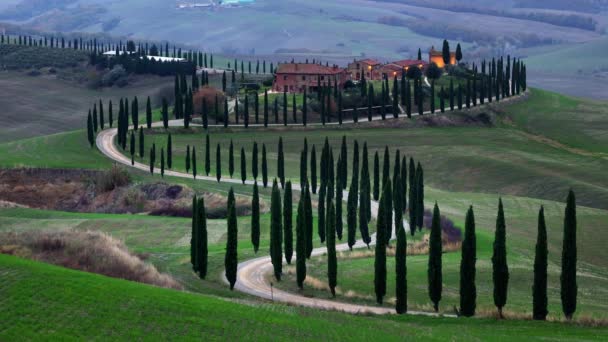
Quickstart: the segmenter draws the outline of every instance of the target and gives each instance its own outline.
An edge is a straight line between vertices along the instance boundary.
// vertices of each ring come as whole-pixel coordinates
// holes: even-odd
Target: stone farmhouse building
[[[278,92],[301,93],[305,91],[310,92],[316,91],[320,84],[321,86],[331,84],[333,87],[336,83],[341,90],[347,81],[351,79],[350,75],[347,70],[336,65],[332,66],[325,66],[317,64],[301,63],[285,63],[278,66],[276,70],[273,85],[273,90]]]

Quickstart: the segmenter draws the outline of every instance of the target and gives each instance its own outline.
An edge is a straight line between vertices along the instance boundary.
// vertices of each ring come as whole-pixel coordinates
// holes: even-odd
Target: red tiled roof
[[[297,63],[286,63],[284,64],[279,64],[279,65],[276,71],[277,74],[310,74],[314,75],[327,74],[338,74],[346,71],[342,68],[338,67],[329,67],[317,64]]]
[[[425,61],[421,60],[416,60],[408,59],[406,60],[402,60],[393,62],[392,64],[394,64],[398,65],[402,67],[408,67],[414,65],[418,65],[423,64],[421,65],[425,65],[429,64]]]
[[[402,70],[402,66],[392,63],[382,66],[381,70],[387,70],[400,71]]]
[[[356,62],[368,64],[373,66],[381,63],[376,60],[372,59],[363,59]]]

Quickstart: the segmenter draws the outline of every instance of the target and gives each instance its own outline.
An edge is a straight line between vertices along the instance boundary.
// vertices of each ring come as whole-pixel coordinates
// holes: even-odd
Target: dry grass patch
[[[63,231],[34,231],[17,233],[13,232],[0,234],[0,253],[13,255],[45,262],[65,267],[148,284],[167,288],[182,289],[181,285],[170,276],[159,272],[153,265],[146,263],[139,257],[130,253],[128,249],[123,242],[102,232],[65,230]]]

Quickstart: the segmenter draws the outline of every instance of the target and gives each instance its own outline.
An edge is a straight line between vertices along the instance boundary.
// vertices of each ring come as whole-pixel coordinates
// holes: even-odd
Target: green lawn
[[[608,158],[608,104],[604,101],[595,101],[575,98],[538,89],[533,89],[529,100],[510,106],[508,113],[517,127],[533,134],[548,138],[572,148],[580,150],[575,152],[582,153],[590,152],[597,157]]]
[[[7,340],[53,339],[70,340],[95,339],[132,340],[164,340],[168,339],[211,340],[284,340],[296,338],[302,340],[336,339],[368,340],[372,339],[391,340],[413,339],[436,340],[507,339],[516,334],[519,338],[532,339],[558,338],[571,339],[604,340],[608,337],[606,329],[543,322],[476,319],[460,319],[407,316],[357,316],[278,305],[238,303],[207,296],[169,290],[67,269],[25,260],[10,256],[0,255],[0,292],[4,294],[0,299],[3,308],[0,312],[0,339]]]
[[[507,225],[508,260],[510,271],[509,293],[506,309],[513,312],[531,314],[531,287],[533,280],[533,265],[537,226],[536,222],[539,206],[544,204],[549,240],[549,284],[550,314],[557,318],[562,318],[559,285],[564,204],[556,202],[517,197],[505,196],[503,200]],[[577,211],[578,227],[578,252],[579,270],[578,281],[579,291],[577,312],[584,316],[608,317],[608,302],[599,298],[608,298],[608,273],[605,267],[606,254],[602,241],[607,237],[596,228],[608,221],[608,211],[578,207]],[[459,227],[463,227],[465,210],[468,204],[473,204],[477,229],[477,284],[478,296],[477,307],[483,311],[493,311],[491,255],[497,209],[497,198],[483,194],[451,193],[428,188],[426,195],[426,207],[432,206],[437,200],[442,213],[455,221]],[[338,296],[338,300],[359,302],[375,306],[374,287],[374,262],[373,258],[339,259],[338,264],[338,286],[344,295]],[[432,311],[427,290],[427,255],[408,256],[408,301],[412,308]],[[443,274],[444,288],[441,306],[445,313],[452,313],[453,306],[459,307],[459,274],[460,252],[444,253]],[[308,274],[322,281],[327,282],[327,269],[325,257],[319,257],[307,265]],[[394,257],[388,257],[388,281],[386,299],[390,300],[395,298]],[[303,293],[323,298],[332,297],[327,289],[315,289],[308,287]],[[297,292],[295,277],[291,275],[277,285]],[[414,238],[421,239],[418,232]]]

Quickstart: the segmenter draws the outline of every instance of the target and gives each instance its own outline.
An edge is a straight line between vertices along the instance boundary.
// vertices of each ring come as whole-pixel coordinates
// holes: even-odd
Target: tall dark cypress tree
[[[306,250],[307,246],[306,231],[305,197],[305,190],[300,198],[298,205],[298,209],[296,223],[296,279],[298,287],[301,289],[303,288],[303,284],[306,277]],[[308,188],[307,184],[305,188]]]
[[[313,248],[313,237],[314,239],[313,223],[312,201],[309,186],[306,187],[304,207],[306,230],[306,258],[310,259]]]
[[[477,293],[475,284],[476,270],[476,247],[475,224],[473,209],[471,205],[466,215],[464,239],[462,242],[462,248],[460,270],[460,314],[466,317],[470,317],[475,315]]]
[[[187,146],[185,158],[185,164],[186,172],[189,173],[191,166],[191,160],[190,147],[188,144]]]
[[[495,237],[493,247],[493,254],[492,258],[494,291],[493,290],[494,303],[498,310],[499,317],[503,318],[502,310],[507,300],[507,293],[509,277],[509,272],[507,263],[506,240],[506,226],[502,201],[503,200],[499,199],[499,204],[496,225]]]
[[[382,183],[383,188],[385,184],[387,184],[390,179],[390,156],[388,148],[388,146],[385,146],[385,148],[383,158],[383,164]]]
[[[89,112],[87,119],[87,134],[88,142],[92,148],[95,142],[95,138],[92,120],[92,117],[90,111]]]
[[[234,164],[234,148],[232,139],[231,139],[229,147],[229,174],[231,178],[233,177],[235,165]]]
[[[266,188],[268,183],[268,171],[267,156],[265,144],[263,144],[262,149],[262,179],[264,188]]]
[[[197,258],[196,256],[198,274],[201,279],[205,279],[207,274],[208,246],[208,239],[206,217],[205,205],[204,201],[204,197],[198,198],[197,211],[197,229],[196,250]]]
[[[311,173],[311,189],[313,194],[316,194],[317,186],[317,169],[316,154],[315,145],[312,146],[310,163]]]
[[[205,173],[208,177],[211,170],[210,143],[210,139],[209,134],[206,135],[205,154]]]
[[[339,172],[336,177],[336,185],[335,194],[336,198],[335,207],[335,222],[334,224],[336,232],[337,238],[342,241],[343,232],[342,211],[343,204],[342,206],[343,198],[343,191],[338,185],[341,180],[343,175],[342,176]]]
[[[270,238],[270,254],[276,280],[280,282],[282,273],[282,261],[283,257],[282,250],[282,215],[280,191],[278,186],[276,178],[273,182],[271,201],[271,215]]]
[[[225,259],[225,275],[230,285],[230,289],[233,290],[237,278],[238,256],[238,232],[237,219],[235,205],[235,199],[232,187],[229,192],[227,204],[227,237]]]
[[[149,160],[150,162],[150,173],[153,174],[154,172],[154,168],[156,155],[155,150],[155,146],[154,143],[150,150]]]
[[[108,119],[110,127],[113,127],[114,118],[113,117],[113,105],[111,100],[109,101],[108,112]]]
[[[325,228],[326,222],[325,223],[326,216],[325,207],[327,196],[327,186],[322,182],[319,192],[318,208],[318,215],[317,213],[318,221],[318,235],[322,244],[325,242],[325,234],[326,226]]]
[[[356,186],[354,182],[350,186],[348,194],[347,203],[347,241],[350,251],[356,242],[357,216],[357,195]]]
[[[221,177],[221,154],[220,145],[218,142],[216,149],[216,177],[218,182],[220,181]]]
[[[373,185],[373,197],[375,201],[379,201],[380,190],[379,192],[380,187],[379,162],[379,156],[377,151],[376,150],[374,157],[374,164]]]
[[[252,212],[251,216],[252,220],[251,229],[251,241],[254,248],[254,251],[256,254],[259,248],[260,238],[260,213],[259,194],[257,180],[254,184],[253,189],[252,208]]]
[[[257,180],[258,174],[258,146],[257,142],[254,141],[253,145],[252,154],[252,173],[254,180]]]
[[[192,152],[192,163],[193,177],[196,178],[197,174],[197,168],[196,155],[195,148],[193,145]]]
[[[281,185],[281,188],[284,189],[285,183],[285,176],[284,161],[283,142],[282,137],[279,138],[278,147],[277,168],[278,177]]]
[[[291,181],[287,181],[284,193],[283,208],[283,218],[284,240],[284,248],[285,258],[288,264],[291,264],[293,253],[293,224],[292,215],[293,211],[292,196],[292,186]]]
[[[420,231],[422,229],[424,217],[424,177],[423,170],[419,162],[416,171],[416,188],[415,186],[416,194],[416,206],[415,204],[416,212],[416,225]]]
[[[395,254],[396,287],[396,311],[399,315],[407,312],[407,273],[406,256],[407,252],[406,233],[401,220],[400,223],[396,226],[397,232],[397,242]]]
[[[442,297],[442,235],[440,211],[436,202],[433,213],[431,229],[429,241],[428,277],[428,285],[429,297],[433,305],[435,312],[438,312],[439,307],[439,303]]]
[[[576,201],[574,192],[570,189],[567,199],[564,220],[564,226],[561,275],[560,274],[562,310],[565,316],[570,321],[576,309],[577,299],[577,283],[576,274],[577,254],[576,231],[577,227],[576,208]]]
[[[140,158],[143,158],[144,154],[144,150],[145,144],[144,138],[143,129],[140,129],[139,132],[139,154]]]
[[[533,295],[533,319],[538,320],[545,320],[548,313],[547,282],[547,274],[548,260],[547,234],[544,213],[544,208],[541,206],[538,217],[538,228],[536,246],[535,251],[534,270]]]
[[[327,254],[328,262],[327,260],[328,269],[327,273],[328,277],[328,284],[333,297],[335,297],[335,289],[337,285],[337,267],[336,244],[336,229],[335,225],[336,219],[336,212],[333,201],[329,200],[328,213],[327,233],[326,231],[327,239]]]
[[[134,165],[135,146],[135,135],[134,131],[131,131],[130,138],[130,151],[131,161],[131,165]]]
[[[101,100],[99,102],[99,122],[101,130],[103,130],[105,125],[104,120],[104,115],[103,104]]]
[[[387,221],[387,209],[386,209],[388,197],[388,187],[391,186],[387,183],[384,188],[379,205],[377,221],[376,238],[375,255],[374,270],[375,268],[374,285],[377,304],[382,304],[383,298],[386,294],[386,278],[387,274],[386,263],[386,236],[387,226],[389,226],[393,223]]]
[[[348,155],[348,151],[346,141],[346,136],[343,134],[340,156],[341,163],[339,164],[340,182],[340,187],[336,186],[336,189],[342,189],[340,190],[346,189],[347,184],[348,168],[348,161],[347,163]]]
[[[151,105],[150,98],[148,95],[146,105],[146,119],[147,127],[149,130],[152,126],[152,110]]]
[[[197,272],[197,243],[196,241],[198,233],[198,225],[197,221],[199,217],[197,213],[198,208],[198,202],[196,194],[193,196],[192,207],[191,233],[190,248],[190,260],[194,271]]]
[[[240,156],[240,160],[241,172],[240,170],[241,176],[242,184],[245,184],[246,178],[247,180],[247,176],[246,157],[244,147],[242,147],[241,150]]]

